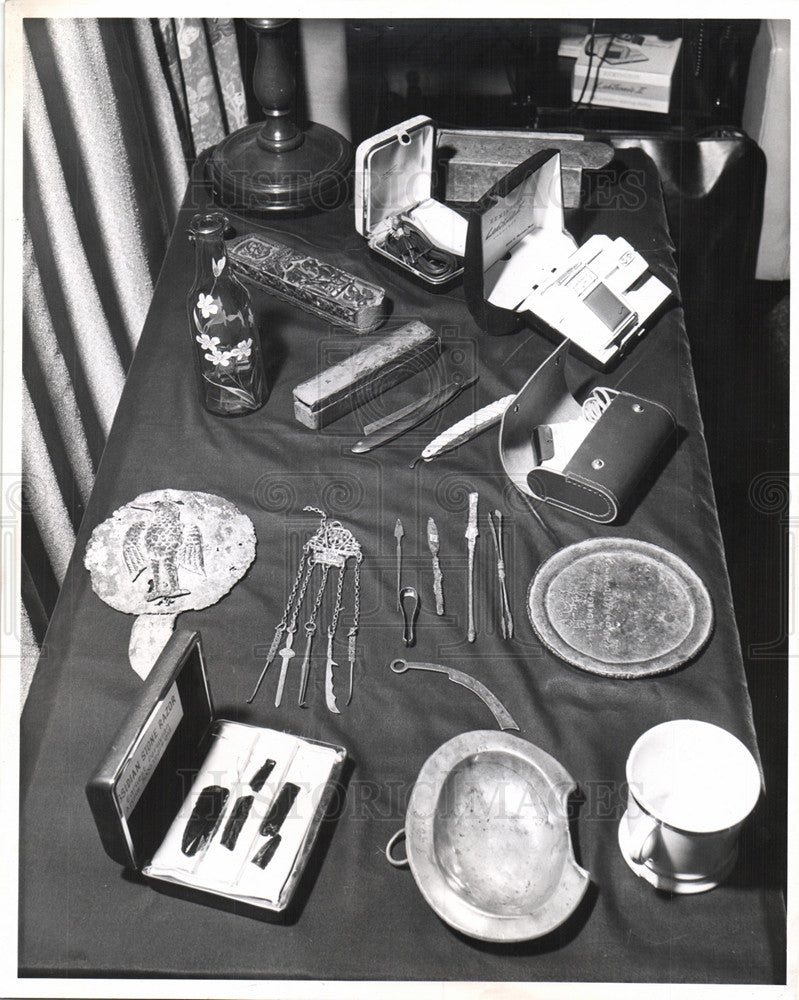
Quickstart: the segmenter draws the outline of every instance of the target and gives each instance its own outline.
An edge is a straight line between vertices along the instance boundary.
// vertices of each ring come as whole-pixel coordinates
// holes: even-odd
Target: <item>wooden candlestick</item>
[[[207,170],[217,195],[225,206],[241,211],[268,212],[297,212],[333,208],[346,194],[352,155],[350,143],[336,131],[312,121],[301,129],[293,119],[295,95],[295,66],[287,51],[285,30],[289,19],[247,19],[246,24],[257,33],[258,49],[253,75],[253,91],[265,115],[265,120],[234,132],[215,147],[208,161]]]

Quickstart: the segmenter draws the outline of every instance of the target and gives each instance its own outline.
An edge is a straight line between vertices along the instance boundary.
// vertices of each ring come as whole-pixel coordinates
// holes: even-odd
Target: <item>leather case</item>
[[[654,401],[625,392],[617,393],[560,470],[544,467],[536,440],[536,429],[580,419],[584,410],[569,391],[565,377],[565,362],[569,344],[565,341],[534,373],[505,412],[500,429],[500,456],[506,473],[521,493],[601,523],[612,523],[631,498],[635,487],[657,454],[676,430],[676,420],[668,408]]]

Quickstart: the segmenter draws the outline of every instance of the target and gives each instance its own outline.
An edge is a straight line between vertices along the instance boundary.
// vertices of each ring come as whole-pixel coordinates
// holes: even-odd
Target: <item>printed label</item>
[[[135,807],[154,770],[160,761],[184,714],[182,705],[177,688],[177,682],[174,682],[163,699],[157,704],[152,718],[137,741],[116,785],[116,796],[123,816],[127,818]]]

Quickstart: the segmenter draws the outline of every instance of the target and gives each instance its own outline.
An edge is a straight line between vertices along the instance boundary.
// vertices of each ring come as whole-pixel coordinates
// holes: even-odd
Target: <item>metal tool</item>
[[[394,673],[401,674],[411,670],[419,670],[445,674],[452,682],[467,688],[477,695],[491,711],[501,730],[519,730],[518,726],[497,697],[483,684],[465,672],[438,664],[417,662],[408,662],[403,659],[396,659],[390,663],[390,668]]]
[[[472,413],[445,430],[435,437],[411,463],[409,468],[414,468],[419,461],[429,462],[435,458],[458,447],[472,439],[500,421],[507,407],[515,397],[515,394],[510,394]]]
[[[280,706],[288,668],[289,664],[295,653],[292,647],[294,636],[296,629],[289,628],[287,632],[285,644],[278,654],[282,657],[281,669],[275,699],[275,708]]]
[[[455,398],[466,388],[476,382],[479,376],[456,372],[445,386],[423,399],[404,407],[379,421],[379,428],[356,443],[351,450],[353,454],[362,454],[391,441],[417,426]]]
[[[403,418],[416,412],[422,405],[425,401],[417,399],[406,405],[368,424],[364,425],[363,432],[365,438],[368,438],[379,431]]]
[[[284,647],[278,652],[282,660],[275,700],[275,707],[280,707],[289,665],[295,654],[293,647],[294,636],[298,627],[298,618],[314,568],[314,561],[308,560],[297,596],[293,612],[286,628],[286,635]]]
[[[396,544],[396,580],[397,606],[398,610],[401,610],[400,600],[401,586],[402,539],[404,535],[404,529],[401,520],[397,517],[394,533]]]
[[[276,706],[280,705],[290,662],[294,655],[293,642],[298,626],[298,618],[310,579],[316,565],[322,566],[322,582],[306,627],[306,646],[302,670],[300,704],[303,705],[308,676],[312,638],[316,628],[316,619],[330,568],[338,568],[338,579],[332,623],[328,631],[329,641],[328,648],[331,659],[332,640],[341,611],[344,577],[349,560],[354,559],[354,613],[349,631],[350,695],[352,687],[352,670],[355,660],[355,647],[359,624],[360,565],[363,557],[360,545],[351,532],[337,520],[329,521],[326,514],[318,508],[307,506],[303,510],[320,514],[321,521],[317,531],[305,542],[297,572],[281,619],[276,628],[266,661],[248,703],[254,700],[268,668],[277,653],[281,638],[286,635],[284,648],[280,650],[282,662],[276,698]],[[329,668],[331,691],[332,696],[332,667]]]
[[[330,565],[324,564],[322,570],[322,578],[311,614],[305,624],[306,642],[305,651],[301,671],[301,679],[298,701],[299,707],[306,707],[305,698],[309,676],[311,657],[312,640],[317,628],[316,620],[326,584]]]
[[[299,707],[306,707],[305,698],[309,675],[312,643],[313,635],[316,629],[316,624],[306,623],[305,627],[306,635],[306,645],[301,670],[301,679],[298,700]]]
[[[284,631],[286,627],[279,625],[276,630],[264,665],[251,695],[247,700],[248,704],[252,703],[257,694],[268,668],[274,659]]]
[[[443,581],[443,577],[439,559],[439,552],[440,546],[437,526],[433,518],[429,516],[427,527],[427,532],[428,546],[431,553],[433,566],[433,579],[434,593],[436,605],[436,613],[440,616],[444,615]]]
[[[468,642],[475,642],[476,634],[474,618],[474,557],[476,542],[478,536],[477,517],[478,492],[469,493],[469,513],[467,527],[465,534],[468,545],[468,593],[467,597],[468,603]]]
[[[415,645],[415,624],[419,609],[420,603],[418,592],[412,587],[406,587],[401,591],[400,598],[400,606],[402,611],[404,627],[403,638],[404,644],[409,647]]]
[[[489,510],[488,517],[497,557],[497,572],[499,585],[501,620],[501,631],[503,639],[512,639],[514,626],[509,604],[506,585],[502,528],[502,514],[499,509],[495,509],[494,514],[497,522],[496,526]]]
[[[334,638],[333,631],[328,630],[328,639],[325,676],[325,696],[327,708],[333,713],[340,714],[340,711],[337,706],[333,686],[333,668],[339,665],[333,660],[333,644]]]

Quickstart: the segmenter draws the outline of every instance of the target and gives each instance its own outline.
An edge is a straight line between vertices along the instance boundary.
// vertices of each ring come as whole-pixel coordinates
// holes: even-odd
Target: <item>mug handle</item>
[[[658,828],[658,822],[648,815],[640,821],[629,834],[628,853],[631,860],[638,865],[644,864],[651,856],[655,847]]]
[[[405,829],[401,828],[391,837],[386,846],[385,851],[386,858],[391,865],[395,867],[400,868],[408,866],[407,852],[405,858],[399,858],[394,855],[394,849],[399,840],[405,837]]]

